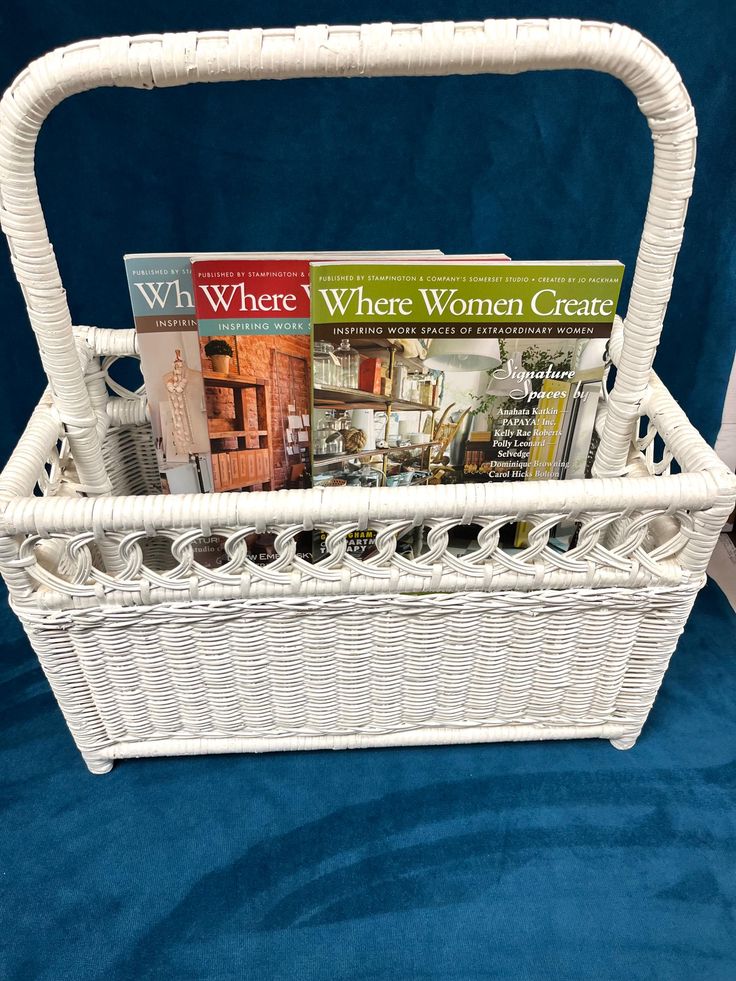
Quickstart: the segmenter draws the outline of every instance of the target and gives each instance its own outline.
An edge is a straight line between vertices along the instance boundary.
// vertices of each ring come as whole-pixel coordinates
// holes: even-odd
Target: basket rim
[[[431,518],[457,518],[457,524],[470,524],[473,517],[579,512],[627,514],[642,509],[671,513],[682,510],[705,510],[736,492],[736,475],[724,468],[704,468],[700,471],[656,476],[537,481],[401,488],[316,488],[305,490],[178,495],[115,495],[80,498],[17,496],[0,505],[0,535],[98,532],[179,529],[249,526],[265,531],[267,526],[290,525],[308,521],[307,528],[351,520],[366,528],[371,521],[410,520],[417,525]]]

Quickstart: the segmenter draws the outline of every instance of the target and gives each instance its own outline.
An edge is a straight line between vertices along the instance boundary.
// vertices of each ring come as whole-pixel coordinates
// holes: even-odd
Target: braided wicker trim
[[[23,606],[16,612],[24,624],[35,631],[83,632],[111,623],[121,628],[143,628],[148,625],[155,629],[174,620],[183,627],[190,623],[205,622],[214,628],[246,617],[250,621],[266,622],[293,619],[299,621],[313,614],[333,618],[390,611],[409,617],[414,614],[431,613],[439,615],[466,614],[469,620],[485,611],[502,609],[509,614],[566,611],[573,599],[580,610],[605,609],[611,617],[617,612],[669,611],[675,601],[692,601],[705,582],[704,576],[695,581],[675,586],[654,586],[627,588],[557,590],[542,589],[531,592],[505,591],[490,595],[484,592],[440,593],[352,596],[339,600],[332,596],[312,597],[278,597],[270,604],[247,598],[202,602],[191,601],[124,608],[83,608],[63,611],[35,610]]]

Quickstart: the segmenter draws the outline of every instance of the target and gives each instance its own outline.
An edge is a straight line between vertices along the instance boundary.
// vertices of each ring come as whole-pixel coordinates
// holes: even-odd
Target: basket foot
[[[615,748],[622,751],[631,749],[635,744],[638,738],[638,734],[631,736],[623,736],[610,740],[611,745]]]
[[[104,774],[110,772],[113,766],[112,760],[95,753],[82,753],[83,758],[90,772],[94,774]]]

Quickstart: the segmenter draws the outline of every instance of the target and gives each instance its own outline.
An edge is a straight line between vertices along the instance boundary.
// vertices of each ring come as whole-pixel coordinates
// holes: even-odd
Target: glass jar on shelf
[[[340,380],[337,385],[344,388],[358,389],[359,383],[359,374],[360,356],[358,351],[351,347],[348,339],[344,337],[335,350],[335,355],[339,363],[336,367]]]
[[[393,371],[391,397],[398,400],[404,400],[406,397],[404,393],[407,382],[408,371],[405,365],[399,363],[394,365]]]
[[[321,417],[314,431],[313,446],[313,452],[315,456],[324,456],[341,452],[342,448],[342,442],[335,428],[333,414],[330,410],[324,413],[320,413]],[[339,438],[339,446],[334,445]]]
[[[421,403],[429,407],[433,406],[433,396],[434,384],[432,379],[427,372],[422,376],[421,387],[421,396],[419,400]]]
[[[408,373],[405,385],[405,391],[404,400],[415,403],[421,403],[422,385],[424,377],[423,372],[419,370],[415,370]]]
[[[314,362],[313,369],[315,386],[320,387],[339,387],[342,382],[338,379],[339,365],[335,357],[333,345],[325,341],[315,341],[314,346]]]
[[[368,463],[364,463],[356,475],[360,485],[364,487],[379,487],[382,485],[384,478],[382,471],[374,467],[371,467]]]

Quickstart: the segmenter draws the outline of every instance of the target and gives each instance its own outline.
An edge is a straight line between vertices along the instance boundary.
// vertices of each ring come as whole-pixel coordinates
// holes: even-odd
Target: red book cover
[[[216,491],[269,491],[310,486],[310,400],[311,391],[310,268],[309,259],[284,259],[264,260],[224,258],[198,260],[192,259],[193,291],[198,328],[209,436],[213,456],[219,464],[214,473]],[[250,561],[263,566],[277,558],[273,534],[252,535],[247,542]],[[311,534],[304,532],[297,546],[301,557],[312,560]]]
[[[308,486],[310,462],[310,389],[311,385],[309,259],[274,259],[202,258],[191,261],[195,310],[198,323],[210,443],[213,453],[222,454],[226,463],[215,476],[216,490],[229,491],[275,490]],[[229,471],[226,485],[222,480],[225,467]]]

